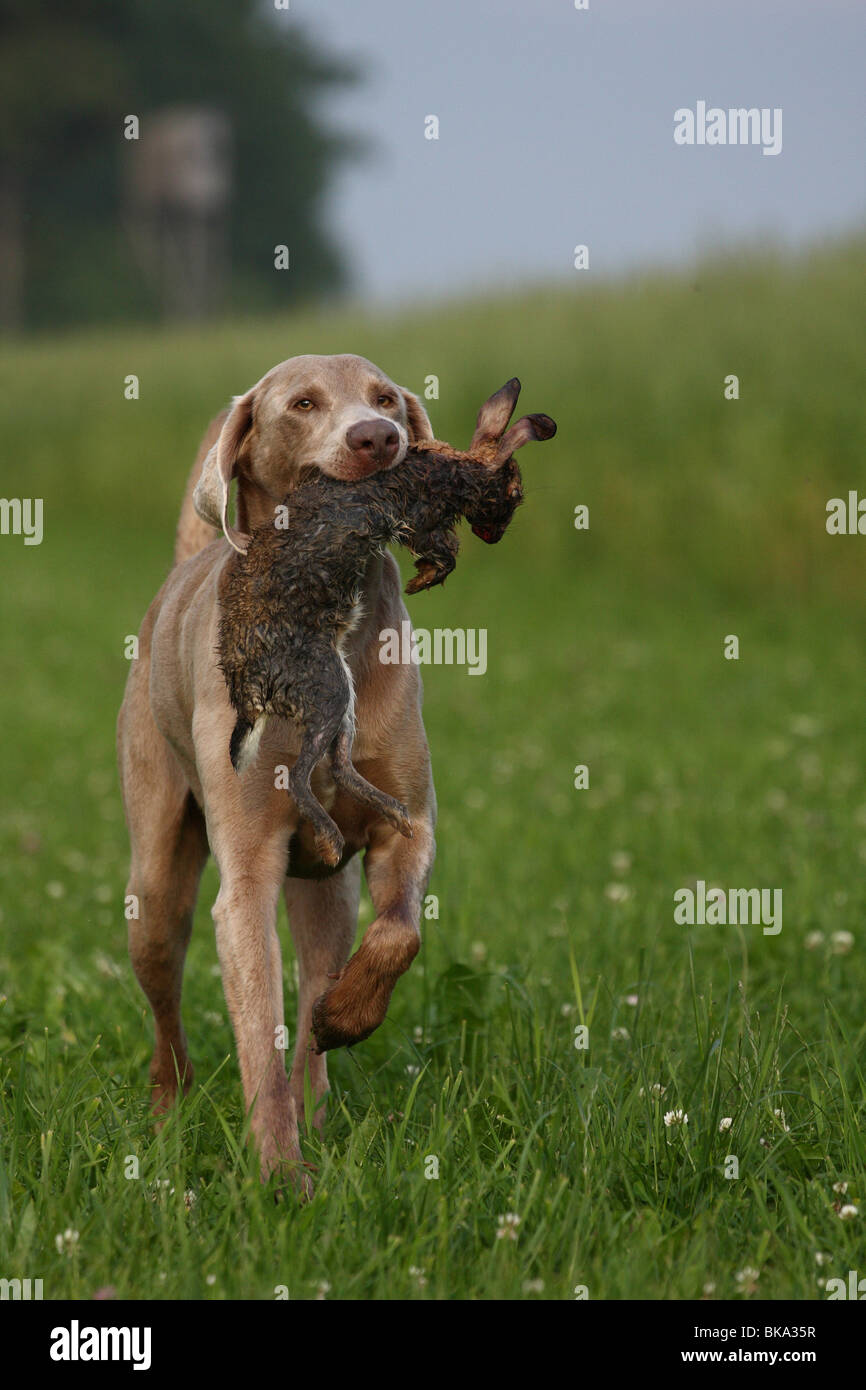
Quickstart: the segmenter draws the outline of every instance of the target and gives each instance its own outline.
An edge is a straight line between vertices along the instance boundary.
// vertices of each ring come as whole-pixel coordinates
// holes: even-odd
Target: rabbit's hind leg
[[[324,862],[333,867],[339,864],[344,848],[344,839],[336,824],[312,792],[310,782],[312,771],[327,753],[335,738],[335,722],[330,720],[310,726],[305,730],[298,756],[289,774],[289,790],[302,816],[312,824],[315,834],[315,847]],[[338,728],[341,716],[335,721]]]
[[[335,782],[356,800],[378,811],[400,833],[407,838],[412,838],[412,826],[406,806],[397,799],[381,791],[365,779],[354,766],[352,760],[352,729],[348,721],[344,720],[332,746],[331,755],[331,771]]]
[[[339,864],[344,848],[344,839],[338,827],[312,792],[310,784],[311,774],[318,763],[329,754],[341,729],[351,716],[353,693],[350,677],[339,655],[331,645],[308,648],[303,668],[293,673],[299,708],[307,715],[302,721],[304,731],[299,754],[289,774],[289,790],[301,814],[314,828],[316,849],[324,861],[332,867]]]

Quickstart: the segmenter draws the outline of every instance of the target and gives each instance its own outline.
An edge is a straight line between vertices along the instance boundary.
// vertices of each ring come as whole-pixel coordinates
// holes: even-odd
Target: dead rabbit
[[[461,517],[489,544],[500,540],[524,494],[513,452],[527,442],[549,440],[557,430],[553,419],[543,414],[526,415],[507,428],[521,385],[514,377],[482,406],[468,451],[434,440],[410,446],[402,463],[350,483],[321,473],[289,494],[273,521],[254,530],[248,547],[225,568],[220,589],[219,659],[237,719],[230,741],[230,757],[239,774],[253,762],[265,722],[271,714],[293,721],[304,730],[300,751],[289,775],[289,788],[301,814],[313,824],[316,850],[327,865],[339,864],[344,846],[340,830],[311,791],[310,776],[318,761],[327,757],[334,781],[360,802],[374,808],[407,838],[413,834],[406,806],[369,783],[353,766],[354,688],[341,645],[357,620],[362,580],[371,555],[395,541],[414,553],[417,573],[405,589],[411,594],[443,582],[455,566],[458,549],[456,526]]]

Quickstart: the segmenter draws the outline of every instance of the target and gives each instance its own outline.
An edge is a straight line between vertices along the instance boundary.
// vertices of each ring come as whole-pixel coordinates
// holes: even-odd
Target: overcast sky
[[[369,69],[366,83],[330,102],[328,121],[373,137],[377,149],[369,162],[344,171],[329,203],[329,220],[354,266],[359,293],[372,300],[418,299],[498,283],[572,275],[573,246],[589,245],[591,275],[608,275],[639,264],[686,260],[715,243],[768,237],[793,247],[836,231],[866,224],[866,3],[862,0],[589,0],[589,12],[575,11],[574,0],[291,0],[291,15],[333,51],[362,59]],[[773,158],[750,146],[687,147],[674,144],[674,111],[701,102],[720,107],[783,108],[782,152]],[[439,141],[424,139],[424,117],[435,113],[441,123]]]

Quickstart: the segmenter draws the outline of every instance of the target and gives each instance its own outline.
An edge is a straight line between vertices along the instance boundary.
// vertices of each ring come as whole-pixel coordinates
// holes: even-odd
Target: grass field
[[[0,826],[0,1276],[43,1278],[45,1297],[246,1298],[415,1299],[573,1298],[582,1285],[591,1299],[826,1298],[823,1281],[865,1268],[865,1100],[866,731],[863,722],[864,538],[827,536],[824,505],[863,477],[866,242],[852,242],[794,261],[734,259],[581,292],[554,290],[373,321],[354,313],[174,333],[130,332],[30,342],[0,353],[4,495],[45,498],[43,545],[0,536],[3,752]],[[521,405],[557,417],[558,439],[521,457],[528,501],[498,550],[466,540],[458,569],[444,589],[409,601],[417,626],[488,628],[488,674],[427,668],[425,710],[440,808],[435,892],[440,916],[425,923],[423,951],[396,991],[386,1025],[353,1052],[333,1054],[326,1139],[305,1144],[318,1172],[316,1195],[305,1208],[273,1204],[243,1143],[244,1114],[210,918],[217,876],[208,868],[186,973],[185,1016],[198,1083],[160,1137],[152,1135],[146,1107],[151,1020],[126,958],[123,907],[127,846],[114,765],[114,724],[127,670],[122,648],[166,572],[184,477],[206,419],[277,360],[301,351],[360,351],[414,390],[437,373],[442,397],[430,407],[439,434],[465,441],[480,400],[515,372],[525,383]],[[784,928],[676,925],[673,893],[695,882],[783,890]],[[296,992],[288,930],[282,932],[289,1018]],[[141,400],[123,400],[126,374],[140,376]],[[739,376],[740,400],[724,400],[724,377]],[[589,765],[589,789],[574,789],[575,765]],[[723,659],[727,635],[739,636],[739,661]],[[588,532],[572,524],[579,503],[591,509]],[[589,1050],[573,1046],[578,1025],[589,1025]],[[681,1109],[689,1124],[664,1126],[664,1112]]]

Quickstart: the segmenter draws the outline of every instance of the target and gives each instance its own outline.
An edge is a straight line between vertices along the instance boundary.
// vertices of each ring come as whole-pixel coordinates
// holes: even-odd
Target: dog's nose
[[[347,430],[346,443],[351,452],[367,463],[382,466],[389,466],[396,455],[399,445],[399,435],[396,427],[392,422],[381,418],[354,424]]]

